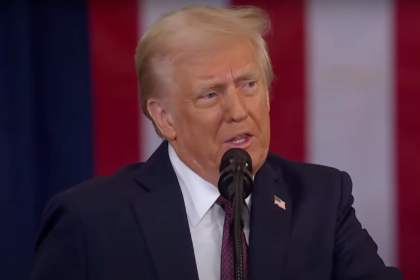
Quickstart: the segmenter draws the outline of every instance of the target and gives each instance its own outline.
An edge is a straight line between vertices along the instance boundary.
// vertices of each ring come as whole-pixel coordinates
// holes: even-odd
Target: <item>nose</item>
[[[248,117],[248,115],[245,97],[240,95],[242,94],[235,89],[232,89],[226,93],[224,100],[225,121],[228,122],[240,122],[244,120]]]

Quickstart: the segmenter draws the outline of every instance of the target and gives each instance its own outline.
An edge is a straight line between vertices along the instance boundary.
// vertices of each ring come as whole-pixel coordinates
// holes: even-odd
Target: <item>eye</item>
[[[255,86],[256,82],[254,81],[249,81],[249,83],[248,81],[246,85],[251,88]]]
[[[209,99],[213,98],[217,95],[216,94],[215,92],[210,92],[212,93],[209,93],[203,96],[204,98]]]
[[[249,82],[248,83],[249,88],[250,87],[254,87],[255,85],[255,81],[251,81]]]

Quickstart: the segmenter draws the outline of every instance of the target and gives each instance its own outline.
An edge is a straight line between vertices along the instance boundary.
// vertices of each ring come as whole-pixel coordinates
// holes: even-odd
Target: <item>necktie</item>
[[[216,203],[220,205],[225,212],[225,217],[223,233],[222,249],[221,258],[221,280],[235,280],[234,254],[233,232],[231,229],[231,225],[233,221],[233,210],[230,202],[220,195],[216,202]],[[242,233],[242,238],[243,256],[245,276],[244,279],[249,279],[248,272],[248,246],[246,242],[245,235],[246,234]]]

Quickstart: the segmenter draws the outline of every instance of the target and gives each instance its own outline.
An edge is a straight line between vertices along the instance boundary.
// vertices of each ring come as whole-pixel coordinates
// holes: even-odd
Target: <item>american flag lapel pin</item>
[[[283,209],[284,210],[286,210],[286,206],[285,201],[284,201],[275,195],[274,196],[274,204]]]

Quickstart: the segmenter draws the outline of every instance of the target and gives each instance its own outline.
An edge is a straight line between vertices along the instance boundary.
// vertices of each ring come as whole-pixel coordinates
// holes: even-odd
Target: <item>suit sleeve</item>
[[[35,259],[33,269],[31,275],[31,280],[65,280],[76,279],[81,280],[86,279],[86,260],[84,239],[81,220],[75,207],[70,206],[70,203],[66,200],[64,196],[58,196],[50,201],[46,208],[42,219],[40,231],[35,246]]]
[[[384,263],[377,252],[378,247],[366,230],[362,228],[361,224],[356,217],[353,205],[354,199],[352,195],[352,182],[350,177],[346,172],[341,172],[341,193],[340,202],[338,208],[338,214],[335,237],[334,260],[334,279],[339,280],[398,280],[403,279],[400,272],[397,268],[386,267]]]

